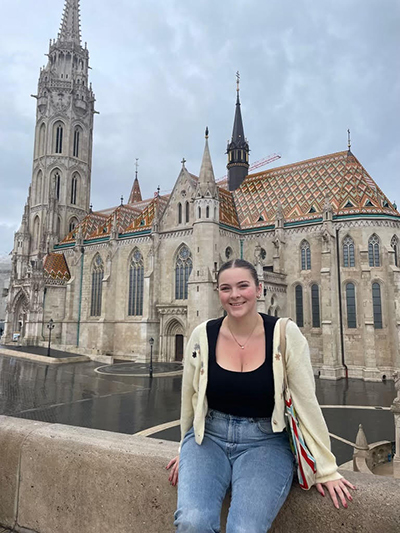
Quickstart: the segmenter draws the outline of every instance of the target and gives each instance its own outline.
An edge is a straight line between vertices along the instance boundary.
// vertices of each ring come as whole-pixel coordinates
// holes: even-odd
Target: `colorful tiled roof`
[[[295,221],[308,220],[321,217],[327,194],[336,215],[362,213],[399,214],[353,154],[344,151],[272,169],[248,176],[237,190],[230,193],[233,197],[239,223],[241,228],[264,226],[275,222],[278,201],[281,202],[286,221]],[[220,220],[224,221],[232,217],[232,204],[224,200],[221,204]],[[226,222],[224,223],[237,227],[235,223]],[[223,189],[220,188],[221,198]]]
[[[91,212],[62,240],[60,244],[64,244],[71,243],[75,242],[75,237],[80,227],[82,230],[82,235],[84,239],[92,233],[99,225],[104,223],[107,218],[107,216],[99,212]]]
[[[228,225],[232,227],[239,228],[240,226],[234,201],[234,198],[231,192],[227,191],[225,188],[219,187],[220,211],[220,222],[224,224]]]
[[[137,217],[141,210],[135,206],[128,204],[126,205],[121,205],[114,209],[109,215],[106,220],[104,224],[97,226],[94,230],[85,240],[88,240],[110,235],[111,230],[115,215],[116,217],[117,227],[118,233],[122,232],[126,227],[130,225],[133,220]]]
[[[153,198],[146,208],[132,221],[130,225],[126,227],[122,233],[126,234],[143,230],[151,227],[157,210],[158,208],[160,211],[160,215],[162,214],[168,201],[169,195],[164,195]]]
[[[44,270],[48,277],[50,277],[53,279],[57,279],[67,281],[71,278],[67,263],[65,259],[64,254],[54,253],[49,253],[44,259]]]

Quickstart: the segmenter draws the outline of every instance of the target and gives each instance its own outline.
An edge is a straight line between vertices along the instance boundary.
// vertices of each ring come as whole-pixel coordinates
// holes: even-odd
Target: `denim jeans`
[[[204,439],[200,446],[195,441],[193,427],[188,431],[183,440],[180,455],[178,490],[178,502],[174,523],[177,533],[220,533],[220,512],[226,492],[231,486],[231,503],[228,516],[226,533],[266,533],[269,529],[289,493],[294,473],[294,460],[286,431],[273,434],[270,418],[246,418],[229,415],[210,409],[206,417]]]

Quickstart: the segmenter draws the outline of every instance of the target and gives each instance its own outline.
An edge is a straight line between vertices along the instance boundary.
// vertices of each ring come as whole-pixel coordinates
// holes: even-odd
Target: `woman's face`
[[[220,274],[218,287],[220,300],[223,307],[229,315],[235,318],[243,317],[255,311],[257,298],[261,295],[261,283],[257,286],[249,270],[245,268],[230,268],[225,270]]]

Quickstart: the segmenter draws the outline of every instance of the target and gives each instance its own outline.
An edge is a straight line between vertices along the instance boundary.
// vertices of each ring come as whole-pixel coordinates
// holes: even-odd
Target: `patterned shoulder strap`
[[[280,321],[280,349],[282,360],[284,379],[284,384],[286,390],[288,388],[288,384],[286,366],[286,331],[288,322],[292,319],[289,318],[282,318]]]

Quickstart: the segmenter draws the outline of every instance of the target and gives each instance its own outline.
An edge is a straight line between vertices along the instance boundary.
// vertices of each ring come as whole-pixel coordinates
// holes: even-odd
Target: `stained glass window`
[[[355,265],[354,240],[350,237],[348,236],[344,239],[343,244],[343,266],[346,267],[354,267]]]
[[[383,326],[382,321],[382,316],[381,293],[380,284],[376,282],[372,284],[373,313],[374,321],[374,329],[382,329]]]
[[[192,256],[190,251],[186,246],[182,246],[179,251],[176,261],[175,268],[175,299],[188,299],[188,282],[192,269]]]
[[[354,283],[350,282],[346,284],[346,296],[347,318],[347,328],[357,328],[356,310],[355,287]]]
[[[295,289],[296,314],[296,322],[299,327],[303,327],[304,325],[303,304],[303,290],[301,285],[297,285]]]
[[[128,311],[128,316],[137,316],[143,314],[143,304],[144,282],[144,267],[142,254],[136,248],[132,255],[129,272],[129,288]]]
[[[104,265],[100,255],[96,255],[96,256],[93,262],[92,273],[91,305],[91,309],[90,316],[101,316],[102,292],[102,282],[104,274]]]
[[[319,292],[319,288],[317,284],[313,284],[311,288],[312,310],[312,325],[315,329],[320,327],[320,313]]]
[[[301,242],[301,269],[304,270],[311,270],[311,252],[309,243],[305,240]]]
[[[374,267],[379,267],[380,265],[380,259],[379,240],[378,238],[375,234],[370,237],[368,244],[368,248],[369,266]]]

